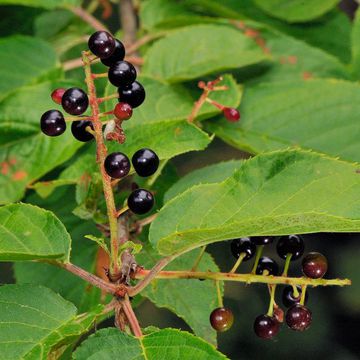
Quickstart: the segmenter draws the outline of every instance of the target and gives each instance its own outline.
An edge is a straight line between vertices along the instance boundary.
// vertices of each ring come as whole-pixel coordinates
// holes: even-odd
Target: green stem
[[[199,253],[199,255],[198,255],[192,268],[191,271],[196,271],[199,264],[204,254],[206,249],[206,244],[205,246],[201,247],[201,251]]]
[[[299,292],[296,285],[292,285],[293,291],[293,295],[295,298],[299,297]]]
[[[307,289],[307,285],[303,285],[302,288],[301,295],[300,304],[303,305],[304,305],[305,301],[305,297]]]
[[[286,258],[283,272],[282,276],[286,277],[288,273],[288,270],[289,268],[292,255],[293,254],[288,253],[290,254],[287,254]]]
[[[275,295],[276,285],[270,285],[270,299],[269,306],[268,310],[267,315],[272,317],[273,316],[273,312],[275,301]]]
[[[220,286],[220,281],[218,280],[215,281],[216,285],[216,288],[218,301],[218,305],[219,307],[223,307],[223,302]]]
[[[243,260],[246,256],[246,253],[241,253],[239,256],[239,257],[233,267],[230,271],[229,273],[235,273],[238,268],[241,264]]]
[[[263,252],[264,246],[265,245],[260,245],[256,248],[256,252],[254,264],[252,269],[251,273],[254,274],[256,273],[256,269],[258,265],[259,261],[260,258]]]

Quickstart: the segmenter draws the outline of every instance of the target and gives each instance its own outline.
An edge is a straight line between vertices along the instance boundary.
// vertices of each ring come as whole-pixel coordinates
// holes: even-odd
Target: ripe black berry
[[[130,85],[126,87],[124,87],[118,88],[119,98],[119,102],[123,102],[127,103],[133,108],[135,108],[141,105],[145,99],[145,91],[143,87],[139,82],[135,81]]]
[[[266,315],[260,315],[255,319],[254,326],[254,330],[257,336],[264,339],[270,339],[277,335],[279,331],[280,327],[280,323],[273,317]]]
[[[66,123],[62,113],[60,111],[56,110],[50,110],[46,112],[41,116],[40,124],[41,126],[41,131],[45,134],[49,136],[58,136],[62,134],[66,129]]]
[[[127,175],[129,173],[130,169],[130,162],[128,158],[125,154],[119,152],[115,152],[110,154],[106,157],[104,164],[105,169],[107,173],[110,177],[118,179],[123,177]]]
[[[118,87],[126,87],[131,85],[135,80],[137,75],[136,70],[132,64],[126,61],[118,61],[109,68],[108,73],[108,78],[111,84]]]
[[[299,295],[300,296],[295,297],[294,295],[293,288],[292,286],[288,286],[284,287],[282,295],[282,301],[285,307],[290,307],[299,303],[301,298],[302,289],[301,286],[297,285],[296,287],[298,291]],[[308,299],[308,290],[305,294],[305,305]]]
[[[88,107],[89,103],[88,97],[87,95],[82,89],[78,88],[71,88],[67,90],[66,90],[62,97],[62,105],[64,110],[68,113],[72,115],[80,115],[85,112]]]
[[[233,314],[231,310],[223,307],[221,307],[213,310],[210,315],[210,321],[211,325],[215,330],[219,332],[223,332],[229,330],[233,324],[234,319]]]
[[[223,109],[223,113],[225,117],[225,118],[231,122],[235,122],[239,121],[240,117],[240,115],[239,111],[234,108],[226,107]]]
[[[148,191],[144,189],[137,189],[132,192],[128,198],[128,199],[127,203],[129,208],[133,213],[138,214],[144,214],[151,210],[154,204],[154,198],[152,194]]]
[[[145,148],[139,150],[133,155],[132,160],[133,167],[134,167],[136,172],[139,176],[144,177],[150,176],[156,172],[158,168],[159,164],[159,159],[156,153],[150,149]]]
[[[235,258],[239,258],[240,254],[243,253],[247,255],[243,258],[244,261],[248,260],[254,256],[256,251],[256,245],[248,238],[242,238],[238,239],[234,239],[231,244],[231,251],[233,255]]]
[[[51,93],[51,97],[54,102],[60,105],[61,105],[62,99],[63,94],[65,93],[66,89],[62,88],[57,88]]]
[[[113,52],[109,57],[101,59],[101,61],[104,65],[109,66],[113,65],[116,62],[121,61],[124,59],[125,55],[125,48],[123,44],[120,40],[116,39],[115,40],[115,48]]]
[[[281,258],[286,259],[287,255],[288,254],[292,254],[291,259],[291,261],[295,260],[301,257],[304,251],[304,243],[301,237],[296,235],[290,235],[288,236],[284,236],[280,238],[277,244],[277,250],[278,254]]]
[[[104,31],[97,31],[91,35],[88,41],[88,46],[92,53],[102,59],[107,58],[111,56],[115,50],[115,39],[108,32]]]
[[[316,252],[311,252],[305,256],[302,261],[302,270],[305,276],[315,279],[323,277],[327,271],[328,265],[327,258],[326,260],[325,256],[320,253]]]
[[[274,237],[272,236],[255,236],[250,238],[252,242],[256,245],[265,245],[270,244],[274,241]]]
[[[293,330],[298,331],[303,331],[309,328],[310,325],[312,320],[312,312],[306,307],[302,305],[298,304],[296,304],[289,308],[286,314],[286,322],[289,327]]]
[[[264,271],[267,270],[267,275],[274,275],[274,276],[278,275],[279,268],[277,263],[272,259],[268,257],[265,256],[260,258],[256,269],[256,274],[259,275],[263,275]]]
[[[129,104],[120,102],[121,103],[116,104],[115,108],[114,109],[114,115],[120,120],[127,120],[131,118],[132,114],[132,108]]]
[[[94,138],[92,134],[87,131],[86,128],[89,127],[93,130],[93,125],[91,121],[83,120],[79,121],[73,121],[72,123],[71,130],[74,137],[78,140],[82,142],[87,142],[93,139]]]

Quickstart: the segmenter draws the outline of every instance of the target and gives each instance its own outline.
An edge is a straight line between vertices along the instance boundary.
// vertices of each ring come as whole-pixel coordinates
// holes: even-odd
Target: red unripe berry
[[[226,119],[230,121],[231,122],[235,122],[239,121],[240,117],[240,114],[238,110],[234,108],[226,107],[223,108],[223,113]]]
[[[302,261],[302,270],[305,276],[315,279],[322,278],[325,274],[328,268],[328,264],[327,260],[325,256],[317,252],[311,252],[305,256]]]
[[[132,114],[132,108],[129,104],[122,102],[121,102],[117,104],[116,105],[114,109],[114,115],[120,120],[127,120],[131,118]]]
[[[233,324],[234,319],[232,311],[227,308],[222,307],[214,309],[210,315],[210,321],[211,325],[215,330],[219,332],[223,332],[229,330]]]
[[[54,102],[60,105],[61,105],[62,99],[63,94],[65,93],[66,89],[62,88],[57,88],[51,93],[51,97]]]

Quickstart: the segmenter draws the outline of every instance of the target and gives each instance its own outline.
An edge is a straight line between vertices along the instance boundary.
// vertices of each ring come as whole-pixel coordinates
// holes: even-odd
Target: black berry
[[[41,131],[45,134],[49,136],[58,136],[62,134],[66,129],[66,123],[62,113],[60,111],[56,110],[50,110],[46,112],[41,116],[40,124],[41,126]]]
[[[115,108],[114,109],[114,115],[120,120],[127,120],[131,118],[132,114],[132,108],[129,104],[120,102],[121,103],[116,104]]]
[[[298,291],[299,295],[300,296],[295,297],[294,295],[293,288],[292,286],[285,286],[282,293],[282,301],[285,307],[290,307],[299,303],[301,298],[302,290],[301,286],[297,285],[296,287]],[[308,299],[308,290],[305,294],[305,305]]]
[[[307,329],[308,329],[311,324],[312,318],[312,312],[306,307],[302,305],[298,304],[296,304],[289,308],[286,314],[286,322],[289,327],[293,330],[298,331],[303,331]]]
[[[242,238],[238,239],[234,239],[231,244],[231,251],[232,253],[235,258],[239,258],[240,254],[241,254],[243,253],[247,255],[243,258],[244,261],[248,260],[254,256],[256,251],[256,245],[249,239],[251,238]]]
[[[131,85],[135,80],[137,75],[136,70],[132,64],[126,61],[119,61],[114,64],[109,68],[108,73],[108,78],[111,84],[118,87],[126,87]]]
[[[80,115],[85,112],[88,107],[89,103],[88,97],[87,95],[82,89],[78,88],[71,88],[67,90],[66,90],[62,97],[62,105],[64,110],[68,113],[72,115]]]
[[[274,275],[274,276],[278,275],[279,269],[278,264],[272,259],[268,257],[261,257],[259,260],[256,270],[256,274],[259,275],[263,275],[265,270],[267,271],[267,275]]]
[[[254,236],[256,237],[251,237],[251,241],[254,242],[255,245],[265,245],[270,244],[274,241],[274,237],[272,236]]]
[[[224,107],[223,112],[225,118],[231,122],[235,122],[239,121],[240,117],[240,115],[239,111],[234,108],[226,107]]]
[[[138,175],[142,177],[145,177],[153,175],[157,170],[159,165],[159,159],[156,153],[150,149],[145,148],[139,150],[133,155],[132,159],[132,163],[135,170]]]
[[[229,330],[233,324],[234,319],[233,314],[231,310],[223,307],[218,308],[214,309],[210,315],[210,321],[211,325],[215,330],[219,332],[223,332]]]
[[[71,130],[74,137],[78,140],[82,142],[87,142],[93,139],[94,138],[92,134],[87,131],[86,128],[89,127],[93,130],[93,125],[91,121],[83,120],[79,121],[73,121],[72,123]]]
[[[133,213],[138,214],[144,214],[150,211],[152,208],[154,204],[154,198],[152,194],[148,191],[144,189],[137,189],[132,192],[128,198],[128,199],[127,203],[129,208]]]
[[[102,59],[107,58],[111,56],[115,50],[116,45],[115,43],[115,39],[108,32],[104,31],[97,31],[91,35],[88,41],[88,46],[92,53]]]
[[[273,317],[266,315],[260,315],[255,319],[254,326],[254,330],[257,336],[264,339],[270,339],[277,335],[279,331],[280,327],[280,323]]]
[[[113,52],[109,57],[101,59],[101,61],[104,65],[109,66],[113,65],[116,62],[121,61],[124,59],[125,55],[125,48],[123,44],[120,40],[116,39],[115,40],[115,48]]]
[[[124,87],[118,88],[119,98],[119,102],[123,102],[127,103],[133,108],[135,108],[141,105],[145,99],[145,91],[143,87],[139,82],[135,81],[130,85],[126,87]]]
[[[313,279],[322,278],[325,274],[328,268],[328,264],[327,260],[323,254],[316,252],[311,252],[305,256],[302,261],[302,271],[306,277],[313,278]]]
[[[110,154],[106,157],[104,164],[105,169],[107,173],[110,177],[118,179],[123,177],[127,175],[129,172],[131,167],[130,162],[128,158],[125,154],[119,152],[115,152]]]
[[[57,88],[51,93],[51,97],[54,102],[60,105],[61,105],[62,99],[63,94],[65,93],[66,89],[62,88]]]
[[[303,240],[300,236],[294,235],[290,235],[288,236],[284,236],[280,238],[277,244],[277,252],[280,257],[286,260],[287,254],[291,254],[291,261],[295,260],[301,257],[304,251],[304,244]]]

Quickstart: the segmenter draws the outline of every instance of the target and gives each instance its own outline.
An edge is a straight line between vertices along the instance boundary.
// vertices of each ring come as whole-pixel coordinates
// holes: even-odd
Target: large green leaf
[[[286,148],[290,146],[307,148],[353,161],[360,161],[360,145],[358,140],[360,133],[360,123],[356,115],[360,112],[360,87],[357,83],[335,80],[320,80],[314,80],[286,82],[263,84],[248,88],[245,93],[241,108],[242,118],[239,123],[229,123],[220,119],[208,122],[208,129],[215,132],[220,138],[235,146],[256,153],[272,150]]]
[[[360,79],[360,40],[359,42],[360,34],[360,11],[359,9],[356,13],[353,26],[352,35],[352,69],[354,76],[355,79],[358,80]]]
[[[74,360],[107,359],[118,358],[121,353],[121,360],[158,360],[162,359],[181,360],[190,360],[194,359],[209,360],[226,359],[226,357],[217,351],[214,347],[202,340],[188,333],[173,329],[164,329],[153,332],[140,338],[132,337],[113,328],[98,331],[81,344],[74,354]]]
[[[0,0],[0,5],[21,5],[33,7],[37,7],[49,9],[60,7],[77,6],[81,4],[81,0]]]
[[[68,262],[71,244],[71,239],[64,226],[54,214],[50,212],[28,204],[11,204],[0,208],[0,261],[32,260],[33,259],[56,259]]]
[[[360,178],[358,172],[359,166],[305,151],[289,150],[260,155],[245,162],[231,177],[220,183],[199,185],[189,189],[166,204],[161,210],[150,228],[149,239],[161,254],[167,255],[185,251],[210,243],[242,236],[267,235],[282,235],[291,233],[338,232],[360,232]]]

